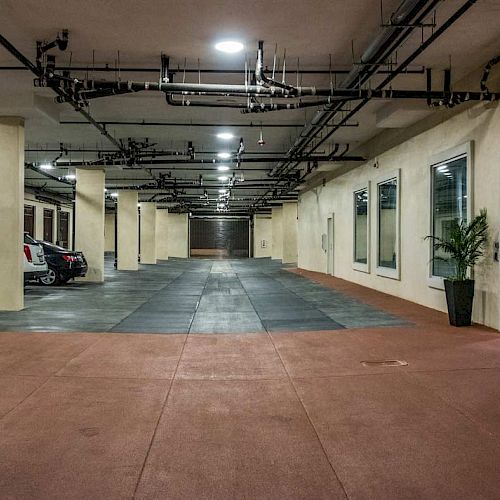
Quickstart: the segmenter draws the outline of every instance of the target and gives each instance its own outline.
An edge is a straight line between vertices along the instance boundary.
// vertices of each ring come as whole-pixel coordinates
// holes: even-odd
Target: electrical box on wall
[[[327,236],[324,232],[321,236],[321,243],[323,251],[327,252]]]
[[[267,248],[267,240],[261,240],[261,248]]]

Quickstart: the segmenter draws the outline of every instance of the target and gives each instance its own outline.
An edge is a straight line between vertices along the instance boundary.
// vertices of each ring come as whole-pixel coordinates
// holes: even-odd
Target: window
[[[35,236],[35,207],[31,205],[24,205],[24,231],[30,235],[33,239]]]
[[[360,271],[369,272],[369,186],[355,190],[353,194],[354,210],[354,229],[353,268]]]
[[[431,235],[447,239],[452,222],[468,221],[471,211],[471,194],[470,177],[471,173],[468,167],[471,149],[471,143],[462,146],[435,156],[431,164]],[[439,288],[443,288],[442,278],[453,275],[455,270],[454,262],[450,261],[434,260],[435,257],[447,257],[442,251],[436,251],[430,241],[430,285]]]
[[[377,183],[377,274],[387,277],[396,279],[400,279],[399,252],[399,178],[400,176],[399,171],[392,176]]]
[[[43,240],[49,242],[53,242],[53,235],[54,215],[54,211],[49,209],[44,209],[43,214]]]

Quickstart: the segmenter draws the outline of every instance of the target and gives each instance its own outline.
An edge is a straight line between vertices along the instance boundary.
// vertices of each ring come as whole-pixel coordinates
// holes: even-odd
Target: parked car
[[[31,281],[35,281],[48,274],[48,266],[44,256],[44,252],[42,246],[38,243],[26,233],[24,235],[24,283]]]
[[[82,252],[72,251],[57,245],[44,241],[37,241],[43,248],[48,266],[48,272],[45,276],[40,278],[40,283],[44,285],[53,285],[64,284],[71,279],[77,277],[82,277],[86,275],[88,268],[85,258]]]

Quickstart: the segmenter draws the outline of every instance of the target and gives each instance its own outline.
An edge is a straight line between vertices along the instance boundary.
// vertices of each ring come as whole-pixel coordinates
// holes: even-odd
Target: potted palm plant
[[[483,255],[485,246],[488,239],[488,226],[486,209],[482,209],[479,214],[469,223],[465,221],[452,221],[449,233],[446,238],[431,236],[426,237],[432,241],[435,250],[440,250],[449,256],[435,256],[433,260],[443,260],[453,263],[455,268],[455,274],[444,280],[447,304],[450,324],[456,326],[469,326],[471,322],[474,288],[474,280],[469,278],[469,272]]]

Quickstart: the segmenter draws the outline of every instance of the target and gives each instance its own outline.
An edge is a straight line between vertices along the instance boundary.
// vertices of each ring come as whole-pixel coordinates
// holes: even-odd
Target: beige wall
[[[499,194],[500,178],[500,109],[498,104],[479,104],[377,156],[379,168],[375,168],[373,160],[329,182],[323,187],[318,187],[300,196],[298,258],[299,267],[326,273],[326,255],[321,248],[321,234],[326,232],[328,214],[335,212],[334,251],[335,275],[342,278],[443,311],[447,309],[444,292],[428,286],[429,270],[430,244],[423,239],[430,231],[430,162],[432,156],[470,141],[474,141],[473,161],[474,165],[474,214],[484,207],[488,209],[492,240],[498,240],[500,227],[500,198]],[[378,276],[374,273],[376,254],[376,182],[379,176],[393,172],[399,167],[401,172],[401,280],[396,280]],[[493,262],[490,243],[486,260],[476,268],[476,290],[473,320],[500,329],[500,264]],[[357,271],[352,268],[353,242],[353,191],[366,181],[374,181],[371,186],[370,207],[371,212],[370,245],[371,274]]]
[[[254,218],[254,233],[253,238],[254,250],[253,250],[255,258],[270,257],[272,256],[272,220],[271,216],[255,215]]]
[[[178,214],[168,213],[168,257],[174,257],[187,258],[189,255],[189,240],[188,221],[188,214]]]
[[[35,233],[34,238],[38,240],[43,240],[43,213],[44,209],[49,209],[54,211],[54,217],[52,241],[55,243],[58,237],[58,205],[49,203],[38,201],[33,193],[25,192],[24,199],[24,205],[35,206]],[[60,211],[69,213],[68,230],[68,248],[72,248],[72,239],[73,235],[72,226],[73,211],[72,207],[62,205]]]
[[[168,244],[168,226],[169,214],[167,209],[156,209],[156,246],[157,258],[161,260],[167,260],[169,256],[168,251],[169,251]]]
[[[115,252],[115,213],[105,213],[105,252]]]
[[[273,259],[282,259],[283,255],[283,236],[282,213],[282,207],[273,207],[272,210],[272,250],[271,255]]]
[[[297,213],[298,209],[296,202],[289,202],[287,203],[283,203],[282,210],[282,236],[283,240],[282,247],[282,259],[283,263],[297,263],[298,249],[297,251],[298,227]]]

